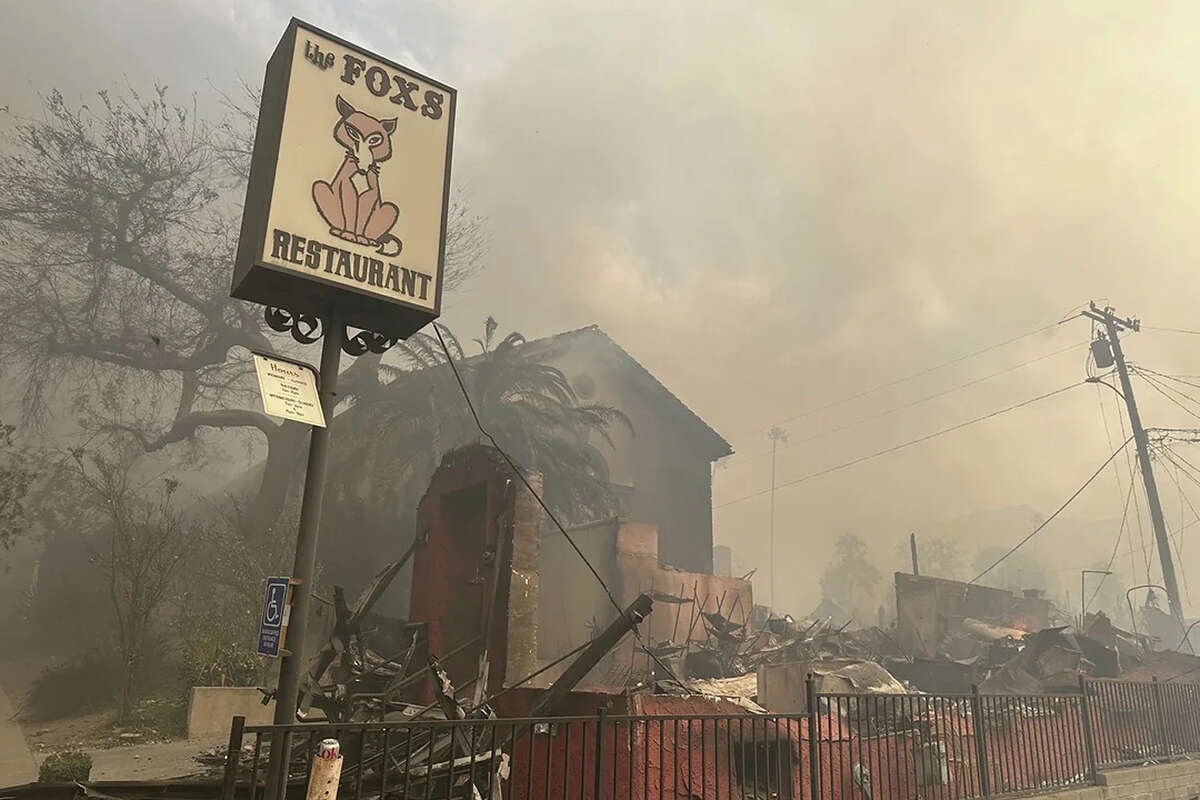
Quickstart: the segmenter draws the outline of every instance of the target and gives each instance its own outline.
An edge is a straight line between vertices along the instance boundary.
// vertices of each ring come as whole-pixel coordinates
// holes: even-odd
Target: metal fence
[[[1087,681],[1086,686],[1090,695],[1097,764],[1102,768],[1128,766],[1154,761],[1162,761],[1200,752],[1200,685],[1163,682],[1133,682],[1101,679]]]
[[[821,769],[815,797],[848,797],[924,798],[956,800],[1025,791],[1085,785],[1092,781],[1085,743],[1081,696],[917,695],[825,695],[817,695],[818,739]]]
[[[311,774],[312,754],[322,737],[339,739],[343,760],[339,796],[359,798],[503,798],[510,800],[587,800],[594,798],[662,798],[693,797],[732,800],[736,798],[777,798],[784,800],[803,797],[805,746],[801,743],[803,717],[776,715],[620,716],[603,714],[587,717],[453,721],[431,720],[345,725],[263,726],[236,728],[231,736],[224,796],[252,799],[272,797],[270,748],[277,745],[287,754],[288,796],[301,797]]]
[[[1200,752],[1200,685],[1081,679],[1079,693],[1032,696],[817,694],[809,681],[805,714],[621,716],[601,712],[593,716],[463,721],[421,720],[342,725],[242,726],[239,718],[231,731],[224,786],[225,800],[272,800],[305,795],[316,743],[327,737],[339,739],[344,760],[339,795],[343,798],[401,800],[465,798],[517,800],[652,800],[666,798],[782,800],[864,798],[959,800],[1094,784],[1097,769],[1163,761]],[[280,793],[279,770],[285,761],[288,779]]]

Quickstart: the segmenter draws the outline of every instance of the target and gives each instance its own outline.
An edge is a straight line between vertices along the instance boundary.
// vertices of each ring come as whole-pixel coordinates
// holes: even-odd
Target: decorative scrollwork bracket
[[[343,338],[342,351],[354,358],[367,352],[383,354],[400,340],[380,334],[364,330],[351,337],[347,331]]]
[[[301,344],[311,344],[317,342],[325,333],[325,322],[314,315],[293,312],[279,307],[267,307],[264,314],[266,322],[271,329],[281,333],[290,333],[294,340]],[[369,331],[363,330],[352,336],[347,328],[343,325],[342,351],[353,358],[369,352],[381,355],[398,343],[399,339]]]
[[[324,327],[319,318],[314,315],[297,313],[281,308],[268,306],[265,310],[264,317],[268,326],[279,333],[290,333],[295,341],[301,344],[312,344],[319,340],[324,332]]]

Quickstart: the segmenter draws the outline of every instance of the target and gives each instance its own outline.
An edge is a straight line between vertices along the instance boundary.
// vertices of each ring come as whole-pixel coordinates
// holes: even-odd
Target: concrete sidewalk
[[[35,781],[37,777],[37,766],[18,723],[12,718],[15,712],[11,702],[0,688],[0,786],[11,786]]]

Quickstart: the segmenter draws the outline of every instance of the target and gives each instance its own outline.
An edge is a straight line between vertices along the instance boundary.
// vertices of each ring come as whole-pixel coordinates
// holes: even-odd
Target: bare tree
[[[184,563],[190,534],[182,516],[172,505],[179,483],[171,478],[156,480],[157,488],[151,492],[132,477],[131,457],[110,458],[80,449],[72,452],[77,478],[96,510],[95,517],[98,529],[104,532],[92,554],[92,561],[103,570],[114,620],[122,673],[119,697],[119,720],[125,721],[138,698],[138,687],[143,677],[154,624]]]
[[[0,550],[8,549],[24,530],[27,523],[26,501],[37,473],[29,467],[28,454],[16,445],[12,437],[16,427],[0,421]]]
[[[245,110],[215,124],[199,117],[196,106],[176,106],[160,87],[150,94],[100,92],[96,104],[71,106],[55,91],[45,99],[41,118],[16,120],[0,163],[0,232],[7,245],[0,254],[0,316],[7,324],[0,342],[0,365],[23,381],[26,418],[38,422],[73,394],[75,412],[89,428],[115,427],[133,435],[147,453],[195,440],[200,430],[219,429],[258,434],[267,445],[264,476],[244,515],[245,530],[263,535],[276,522],[296,469],[307,428],[294,423],[279,423],[258,411],[250,350],[273,349],[260,307],[228,298],[247,150],[233,144],[253,129],[253,113]],[[446,285],[452,286],[479,266],[480,224],[459,206],[452,215]],[[360,359],[344,380],[345,395],[378,380],[379,357]]]

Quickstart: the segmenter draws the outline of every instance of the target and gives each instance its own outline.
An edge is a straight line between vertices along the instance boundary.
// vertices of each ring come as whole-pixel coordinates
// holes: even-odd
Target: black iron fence
[[[595,716],[457,721],[414,719],[383,723],[244,727],[238,719],[231,732],[224,785],[225,800],[268,800],[305,795],[317,743],[326,737],[339,740],[343,761],[338,795],[356,800],[439,800],[452,798],[522,800],[644,800],[675,798],[780,800],[874,798],[960,800],[1092,784],[1099,769],[1163,761],[1200,753],[1200,685],[1081,679],[1078,693],[1028,696],[996,695],[896,695],[815,693],[810,680],[805,713],[785,714]]]
[[[779,715],[618,716],[601,713],[596,716],[464,721],[423,720],[346,725],[234,726],[226,767],[224,798],[279,798],[279,780],[270,775],[286,760],[288,797],[302,797],[310,780],[317,743],[327,737],[339,740],[343,761],[339,791],[341,797],[441,800],[448,798],[503,798],[510,800],[589,800],[593,798],[776,798],[790,800],[804,796],[806,746],[801,742],[803,717]],[[271,761],[271,747],[280,747],[285,757]]]
[[[1173,759],[1200,752],[1200,685],[1163,682],[1129,682],[1114,680],[1089,680],[1086,685],[1093,699],[1091,703],[1097,765],[1101,767],[1118,767]]]
[[[957,800],[1025,791],[1085,785],[1092,781],[1083,728],[1083,703],[1081,695],[1002,696],[996,695],[817,695],[817,724],[821,771],[815,797],[927,798]]]

